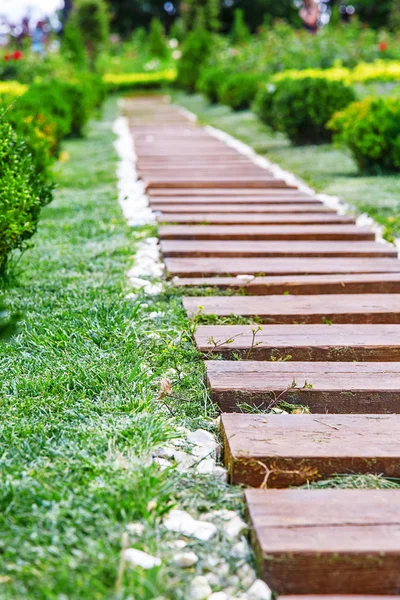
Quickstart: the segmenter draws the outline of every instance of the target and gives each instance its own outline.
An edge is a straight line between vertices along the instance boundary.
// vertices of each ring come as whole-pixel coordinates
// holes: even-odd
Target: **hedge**
[[[103,80],[109,92],[129,91],[130,90],[141,89],[158,88],[173,83],[177,77],[177,73],[176,69],[170,69],[162,71],[147,73],[134,73],[118,74],[108,73],[103,76]]]
[[[396,98],[376,97],[370,97],[358,102],[353,103],[344,110],[333,116],[328,126],[335,134],[335,140],[346,145],[351,151],[361,172],[369,174],[379,174],[383,172],[394,172],[400,170],[400,99]]]

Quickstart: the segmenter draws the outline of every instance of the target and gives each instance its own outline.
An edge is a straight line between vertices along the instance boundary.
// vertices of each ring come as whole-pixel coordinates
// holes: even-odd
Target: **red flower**
[[[386,51],[388,48],[389,47],[387,42],[385,41],[381,41],[383,42],[380,42],[378,47],[380,51]]]
[[[5,54],[4,56],[4,60],[7,61],[9,61],[11,57],[11,55],[9,54]]]
[[[21,59],[23,55],[21,51],[20,50],[16,50],[13,54],[12,56],[14,60],[19,60]]]

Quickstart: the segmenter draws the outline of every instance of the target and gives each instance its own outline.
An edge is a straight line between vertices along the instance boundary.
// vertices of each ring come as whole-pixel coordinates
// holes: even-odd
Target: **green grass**
[[[257,152],[297,175],[319,192],[337,196],[355,207],[356,211],[367,213],[385,227],[385,237],[392,242],[394,237],[400,236],[400,177],[396,175],[374,176],[359,176],[355,162],[347,151],[328,144],[323,145],[295,147],[291,145],[283,135],[274,133],[261,123],[257,117],[250,111],[233,112],[229,107],[218,105],[209,105],[203,96],[197,95],[190,96],[176,92],[172,95],[174,102],[183,106],[197,115],[202,123],[210,124],[230,134],[253,147]]]
[[[241,509],[241,492],[206,476],[179,473],[175,466],[163,472],[149,460],[152,449],[179,435],[178,425],[194,428],[199,426],[212,427],[210,417],[216,416],[204,387],[203,364],[191,341],[192,325],[186,318],[178,294],[169,289],[158,297],[140,295],[136,300],[124,298],[129,291],[125,271],[132,266],[136,240],[152,230],[144,228],[135,231],[125,226],[116,198],[114,138],[110,128],[116,114],[115,102],[108,102],[103,119],[91,124],[87,139],[64,144],[71,160],[57,165],[56,173],[58,185],[55,201],[44,210],[33,246],[20,261],[13,286],[6,293],[11,309],[23,315],[19,333],[12,343],[0,342],[1,456],[0,518],[1,538],[0,597],[7,600],[25,598],[70,600],[117,598],[187,598],[187,578],[172,565],[166,542],[173,536],[161,527],[162,515],[174,504],[199,512],[221,507]],[[147,525],[143,538],[130,540],[131,545],[163,557],[163,565],[148,572],[126,569],[120,589],[115,591],[121,543],[126,524],[136,520]],[[218,538],[214,543],[192,545],[201,557],[199,568],[215,546],[228,555],[228,544]],[[157,400],[161,378],[168,376],[172,382],[174,397]]]

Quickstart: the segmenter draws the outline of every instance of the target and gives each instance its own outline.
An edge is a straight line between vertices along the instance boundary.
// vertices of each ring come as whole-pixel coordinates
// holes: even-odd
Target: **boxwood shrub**
[[[340,81],[331,81],[322,77],[315,78],[307,77],[302,79],[295,79],[287,78],[266,87],[262,90],[257,98],[258,113],[265,122],[270,125],[271,120],[274,128],[285,133],[294,144],[317,144],[331,141],[332,131],[327,129],[326,125],[333,115],[344,108],[356,99],[353,89]]]
[[[224,78],[218,88],[218,100],[222,103],[229,106],[234,110],[243,110],[250,107],[258,91],[261,81],[261,75],[256,73],[234,73],[236,74],[231,74]]]
[[[225,70],[218,66],[211,66],[213,67],[208,67],[202,70],[198,79],[196,88],[198,92],[204,94],[211,103],[217,103],[219,95],[219,89],[222,84],[229,73]]]
[[[378,174],[384,172],[392,172],[400,170],[400,98],[370,97],[361,101],[350,104],[346,109],[334,115],[327,126],[336,133],[335,140],[348,146],[354,157],[361,172],[369,174]]]
[[[32,156],[24,140],[15,132],[10,124],[0,114],[0,274],[4,274],[7,260],[12,250],[26,248],[29,238],[35,233],[41,208],[52,199],[52,187],[48,182],[45,176],[39,174]]]

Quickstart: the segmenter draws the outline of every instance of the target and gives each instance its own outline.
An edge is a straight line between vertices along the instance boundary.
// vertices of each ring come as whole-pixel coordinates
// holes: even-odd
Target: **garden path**
[[[261,575],[275,592],[286,595],[327,594],[344,599],[343,594],[400,594],[400,490],[294,489],[299,485],[341,474],[382,474],[387,477],[400,477],[400,262],[393,247],[375,241],[372,231],[356,226],[353,217],[340,215],[319,200],[261,168],[196,124],[161,97],[136,97],[128,106],[128,116],[138,158],[138,170],[160,225],[161,249],[169,276],[179,288],[191,290],[183,302],[188,314],[198,322],[195,341],[206,360],[208,382],[213,400],[222,408],[221,428],[224,442],[224,458],[232,483],[244,484],[253,542]],[[270,414],[261,410],[273,408],[284,401],[294,413]],[[252,406],[256,414],[243,414],[244,407]]]

